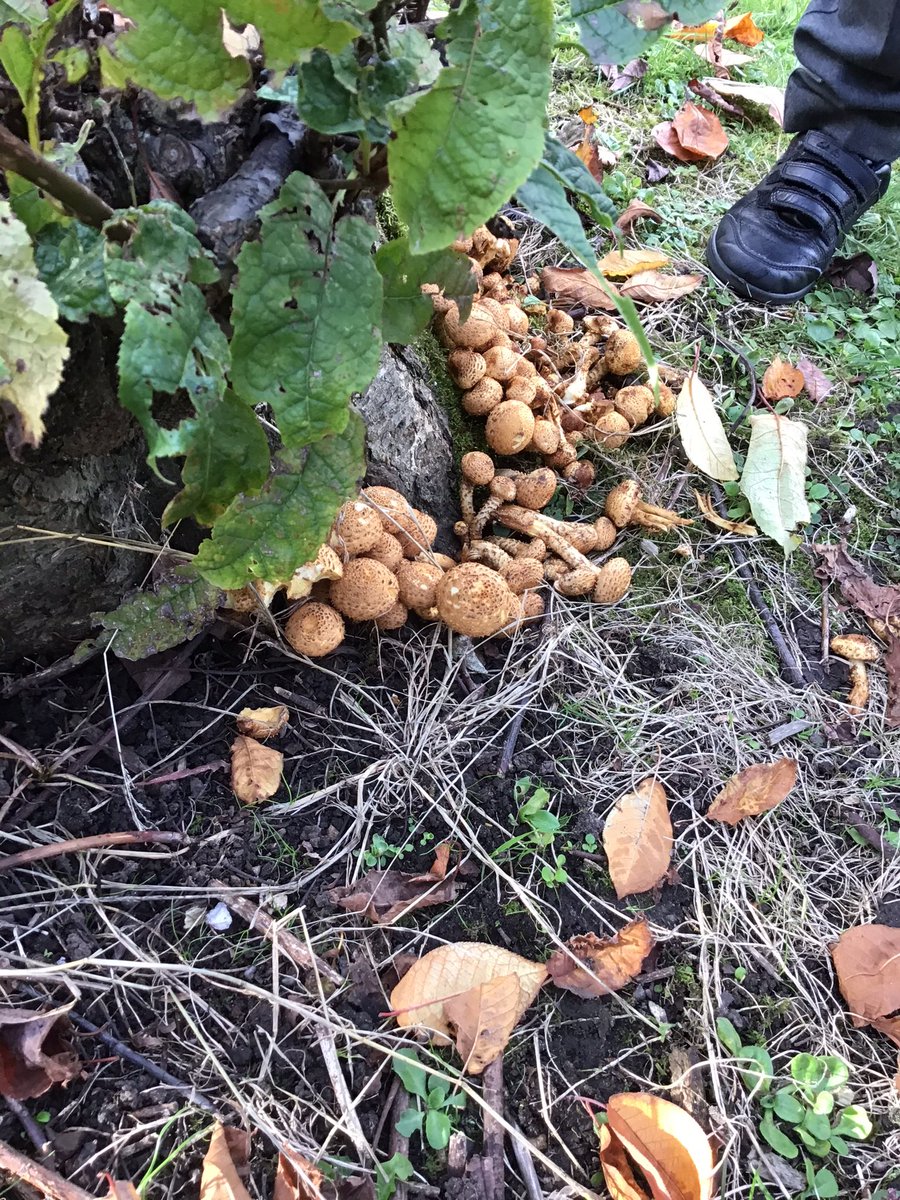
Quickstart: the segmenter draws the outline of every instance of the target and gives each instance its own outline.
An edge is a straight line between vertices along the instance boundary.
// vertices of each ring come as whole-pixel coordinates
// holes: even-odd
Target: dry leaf
[[[237,799],[246,804],[254,805],[272,797],[280,786],[283,763],[283,753],[261,744],[252,738],[241,735],[235,739],[231,749],[231,785]]]
[[[756,527],[746,522],[736,521],[721,517],[715,510],[711,497],[694,489],[694,495],[700,510],[704,516],[710,523],[723,530],[745,536],[759,536]]]
[[[682,107],[672,121],[673,131],[683,149],[688,152],[709,159],[717,159],[728,146],[728,137],[717,116],[708,110],[688,101]]]
[[[797,547],[802,537],[794,531],[812,519],[806,493],[806,470],[808,450],[808,429],[804,423],[771,411],[753,413],[750,418],[751,437],[740,482],[740,490],[749,501],[752,514],[759,528],[779,543],[787,554]]]
[[[611,295],[618,293],[613,285],[607,282],[605,286],[589,271],[583,268],[570,268],[548,267],[542,270],[541,275],[542,286],[546,292],[563,301],[573,304],[581,304],[590,309],[606,311],[616,311],[616,305]]]
[[[599,1155],[605,1182],[612,1200],[652,1200],[647,1192],[638,1184],[624,1146],[620,1139],[613,1133],[608,1124],[603,1124],[598,1127],[599,1145]]]
[[[620,293],[639,303],[654,303],[681,298],[697,289],[703,283],[703,276],[699,274],[666,275],[654,270],[646,270],[636,274],[620,286]]]
[[[598,143],[592,129],[588,125],[580,144],[575,150],[575,154],[583,163],[593,178],[600,182],[603,178],[605,172],[615,166],[619,157],[612,151]]]
[[[800,393],[804,385],[804,379],[801,372],[779,356],[776,356],[765,372],[762,383],[762,392],[766,399],[772,402],[787,398],[794,398]]]
[[[555,951],[548,960],[547,967],[551,979],[557,986],[585,998],[602,996],[619,990],[638,975],[653,946],[653,939],[645,918],[641,917],[625,925],[613,938],[602,938],[592,933],[577,936],[569,940],[565,949]]]
[[[599,270],[607,277],[626,278],[644,272],[668,265],[669,257],[661,251],[650,249],[626,249],[622,252],[614,251],[604,256],[598,263]]]
[[[77,1077],[82,1064],[69,1043],[70,1024],[66,1016],[68,1005],[50,1011],[42,1012],[16,1007],[0,1008],[0,1094],[15,1100],[33,1099],[43,1094],[55,1084],[65,1084]]]
[[[831,262],[822,277],[834,287],[856,291],[863,295],[870,295],[875,292],[878,282],[878,270],[870,254],[864,251],[850,257],[836,256]]]
[[[711,65],[720,66],[726,69],[737,66],[741,66],[753,61],[753,57],[744,53],[732,51],[716,42],[711,40],[698,44],[693,47],[695,54]]]
[[[514,1017],[510,1030],[530,1005],[547,977],[546,965],[533,962],[501,948],[486,944],[461,942],[448,944],[431,951],[415,963],[392,991],[390,999],[392,1012],[401,1028],[418,1027],[430,1031],[433,1040],[439,1044],[448,1044],[455,1025],[457,1045],[464,1059],[481,1040],[476,1018],[480,1012],[504,997],[513,999],[512,985],[506,985],[495,994],[489,993],[487,1000],[478,995],[468,997],[462,1005],[450,1004],[457,1019],[462,1011],[466,1018],[462,1027],[447,1010],[448,1002],[462,999],[465,993],[478,992],[482,985],[511,976],[515,981]]]
[[[606,821],[603,833],[603,847],[609,861],[610,875],[618,898],[651,890],[659,885],[669,868],[674,842],[665,789],[653,777],[647,777],[634,792],[621,796]]]
[[[479,1074],[502,1053],[520,1017],[520,983],[517,975],[511,974],[491,980],[447,1000],[444,1009],[447,1018],[456,1030],[456,1048],[462,1059],[464,1072],[474,1075]]]
[[[590,126],[595,125],[598,120],[598,115],[594,107],[589,105],[580,109],[577,115],[585,125]]]
[[[851,927],[830,950],[840,989],[850,1011],[854,1025],[859,1028],[871,1025],[900,1045],[900,1017],[890,1015],[900,1010],[900,929],[878,924]]]
[[[272,1200],[323,1200],[321,1189],[323,1174],[305,1158],[294,1150],[283,1149],[279,1155],[274,1183]]]
[[[733,481],[738,479],[738,472],[729,442],[711,394],[695,372],[691,372],[686,378],[678,396],[676,406],[676,421],[685,454],[693,465],[711,477],[720,481]]]
[[[798,360],[797,368],[803,377],[805,389],[810,400],[814,402],[818,402],[826,398],[834,388],[834,383],[828,379],[820,369],[807,358],[803,357]]]
[[[653,127],[651,134],[658,146],[668,154],[684,163],[695,163],[703,161],[705,155],[690,151],[683,147],[674,128],[673,122],[663,122]]]
[[[238,713],[237,720],[237,728],[239,733],[255,739],[264,740],[277,735],[281,733],[287,724],[289,715],[287,707],[283,705],[253,709],[245,708]]]
[[[325,892],[325,899],[349,912],[362,915],[377,924],[389,924],[416,909],[450,902],[455,899],[457,887],[455,880],[446,878],[450,846],[446,843],[436,849],[435,863],[428,872],[416,875],[389,869],[385,870],[372,869],[353,884],[333,888]]]
[[[679,1106],[661,1098],[643,1093],[624,1093],[609,1097],[607,1112],[609,1127],[641,1170],[650,1185],[655,1200],[711,1200],[714,1188],[715,1159],[709,1139],[695,1119]]]
[[[660,223],[663,219],[659,212],[641,200],[634,198],[629,203],[626,208],[615,221],[615,225],[624,232],[628,232],[637,220],[644,218]]]
[[[784,757],[773,763],[755,764],[732,776],[714,799],[706,815],[710,819],[734,825],[746,817],[759,815],[775,807],[789,794],[796,782],[798,767],[796,760]]]
[[[756,25],[751,12],[747,12],[726,21],[724,28],[724,37],[749,47],[753,47],[759,44],[764,38],[764,33]]]
[[[203,1161],[198,1200],[251,1200],[241,1177],[246,1175],[250,1144],[249,1134],[244,1130],[224,1126],[218,1121],[213,1130],[208,1149]]]
[[[743,104],[745,103],[765,110],[775,123],[782,128],[784,123],[784,89],[771,85],[762,85],[714,77],[702,79],[702,84],[714,92]]]
[[[647,183],[651,185],[658,183],[668,177],[669,169],[657,161],[651,158],[647,160],[646,169],[647,179]]]
[[[698,79],[693,78],[687,82],[689,89],[712,106],[740,118],[745,119],[746,115],[741,108],[733,104]]]

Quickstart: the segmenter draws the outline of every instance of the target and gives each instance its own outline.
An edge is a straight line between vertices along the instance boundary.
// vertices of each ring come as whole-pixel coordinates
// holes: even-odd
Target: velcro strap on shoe
[[[831,235],[836,229],[838,222],[834,212],[825,204],[814,198],[808,191],[785,187],[779,187],[772,190],[769,199],[770,206],[777,209],[792,211],[802,216],[807,222],[816,224],[822,234]]]
[[[810,188],[817,198],[831,202],[843,213],[846,208],[850,210],[849,216],[853,216],[860,205],[860,196],[840,179],[821,165],[799,161],[788,161],[781,166],[780,175],[785,182]]]
[[[807,159],[812,156],[820,160],[832,174],[837,174],[856,191],[862,203],[869,202],[877,196],[880,188],[880,180],[873,168],[855,154],[841,146],[833,139],[818,131],[809,131],[799,137],[797,151],[792,157],[796,159]]]

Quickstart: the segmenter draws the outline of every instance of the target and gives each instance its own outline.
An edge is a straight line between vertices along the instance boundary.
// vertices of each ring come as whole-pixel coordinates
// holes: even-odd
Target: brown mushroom
[[[558,449],[552,454],[545,456],[545,465],[556,470],[561,470],[577,459],[577,452],[574,446],[568,439],[570,435],[567,434],[566,440],[560,442]]]
[[[341,578],[343,571],[343,565],[335,550],[324,544],[319,549],[316,559],[299,567],[293,574],[286,588],[286,595],[289,600],[302,599],[309,595],[315,583],[319,581],[330,581]],[[381,529],[377,516],[372,509],[366,508],[367,512],[372,513],[380,535]]]
[[[595,551],[601,553],[610,548],[618,535],[618,530],[612,521],[605,516],[598,516],[593,523],[597,536],[597,542],[594,548]]]
[[[485,375],[487,371],[487,364],[484,356],[476,351],[465,349],[455,349],[450,352],[447,359],[448,370],[455,383],[464,390],[468,390],[474,387]]]
[[[464,527],[461,531],[457,531],[460,537],[465,540],[475,518],[474,493],[476,487],[488,485],[494,477],[495,469],[492,459],[486,454],[480,451],[471,451],[463,455],[460,464],[461,477],[460,486],[460,505]]]
[[[537,511],[544,508],[552,500],[557,488],[557,478],[555,472],[546,466],[519,476],[516,480],[515,487],[515,497],[516,503],[530,510]]]
[[[666,417],[671,416],[675,412],[677,405],[677,399],[672,389],[661,381],[658,385],[658,398],[655,404],[655,415],[662,417]]]
[[[260,580],[256,580],[242,588],[227,590],[225,594],[226,598],[223,607],[231,611],[242,613],[254,612],[260,609],[268,609],[278,590],[276,585]]]
[[[523,614],[523,622],[528,622],[533,621],[541,617],[545,610],[545,603],[543,597],[536,591],[529,591],[522,596],[521,599]]]
[[[578,491],[585,492],[595,483],[596,471],[592,463],[586,460],[580,459],[568,464],[563,470],[563,477],[573,485]]]
[[[539,561],[533,558],[522,557],[511,559],[501,568],[501,572],[511,591],[518,595],[539,586],[543,580],[543,566]]]
[[[476,350],[482,350],[493,344],[498,329],[492,313],[477,303],[473,304],[469,317],[461,322],[458,308],[454,302],[441,319],[443,333],[451,345]]]
[[[533,406],[537,401],[538,391],[538,381],[536,376],[527,376],[516,374],[507,384],[505,390],[505,398],[509,401],[519,402],[529,407]]]
[[[407,607],[398,600],[383,614],[374,620],[376,627],[382,631],[391,631],[399,628],[406,624],[409,615]]]
[[[677,526],[688,526],[693,524],[692,520],[681,518],[674,511],[644,503],[641,498],[641,489],[639,484],[632,480],[626,480],[615,486],[607,496],[604,507],[606,516],[620,529],[632,524],[660,532],[665,532]]]
[[[503,387],[499,382],[485,376],[471,389],[463,393],[461,400],[463,409],[469,414],[475,416],[486,416],[494,410],[503,400]]]
[[[311,601],[296,609],[287,620],[284,629],[285,638],[297,653],[310,657],[321,657],[331,652],[341,644],[345,635],[344,623],[339,613],[328,604]]]
[[[533,434],[535,421],[532,411],[523,403],[513,400],[504,400],[488,414],[485,430],[486,439],[491,448],[499,454],[506,456],[518,454],[528,445]]]
[[[618,329],[611,333],[605,347],[604,361],[610,373],[617,376],[625,376],[637,370],[643,363],[643,358],[639,344],[635,336],[628,330]]]
[[[609,411],[598,417],[595,426],[594,438],[599,445],[609,450],[615,450],[621,447],[628,439],[631,428],[627,419],[615,411]]]
[[[519,357],[515,351],[504,347],[493,346],[485,350],[483,357],[486,365],[486,372],[487,376],[502,383],[506,383],[514,377]]]
[[[437,535],[437,525],[434,519],[428,514],[416,509],[410,509],[410,513],[398,519],[398,527],[394,532],[405,558],[412,559],[430,548]]]
[[[365,556],[380,562],[387,567],[390,571],[395,572],[403,559],[403,553],[400,543],[396,537],[382,529],[380,538],[373,548],[367,552]]]
[[[378,511],[383,529],[393,535],[397,529],[397,517],[402,516],[408,516],[411,512],[411,507],[405,497],[394,489],[384,486],[372,486],[363,489],[359,497],[366,501]]]
[[[864,661],[852,661],[849,669],[850,689],[848,695],[848,704],[851,715],[860,716],[864,714],[868,705],[870,690],[867,669]]]
[[[513,561],[503,549],[492,541],[480,539],[472,542],[462,550],[461,561],[479,562],[495,571],[500,572]]]
[[[510,302],[505,305],[507,313],[507,322],[509,331],[514,334],[521,336],[527,335],[529,330],[529,320],[527,314],[515,303]]]
[[[627,560],[621,557],[615,557],[608,560],[599,567],[596,581],[592,594],[592,598],[595,602],[603,604],[613,604],[622,598],[630,588],[632,577],[632,569]]]
[[[490,313],[493,318],[496,328],[501,331],[507,332],[509,328],[509,319],[507,310],[505,305],[497,299],[490,297],[482,297],[479,301],[480,306]]]
[[[553,308],[548,311],[546,318],[546,329],[553,334],[564,335],[571,333],[574,329],[574,321],[570,315],[562,310]]]
[[[593,592],[598,575],[597,569],[590,565],[581,567],[571,568],[559,577],[554,584],[555,590],[561,594],[570,597],[586,595]]]
[[[404,560],[398,569],[397,574],[400,602],[408,609],[432,608],[435,602],[435,589],[444,573],[439,566],[424,562]]]
[[[535,426],[531,442],[526,449],[544,455],[552,454],[559,448],[561,435],[559,430],[554,422],[543,418],[538,418],[535,422]]]
[[[655,400],[651,389],[643,385],[634,385],[618,389],[613,400],[615,410],[626,418],[632,428],[642,425],[648,418],[654,406]]]
[[[494,514],[502,504],[514,501],[516,497],[516,485],[514,479],[507,475],[496,475],[489,485],[490,495],[475,516],[471,525],[471,536],[477,539],[481,537],[487,525],[492,519]]]
[[[350,557],[366,553],[377,543],[383,530],[379,514],[368,504],[361,500],[347,502],[340,508],[334,521],[328,543],[340,553]]]
[[[440,567],[442,571],[446,571],[457,565],[457,561],[449,555],[431,550],[420,555],[417,561],[421,561],[428,562],[436,566]]]
[[[830,648],[832,653],[848,661],[868,663],[875,662],[880,658],[881,651],[877,645],[863,634],[852,634],[836,635],[830,639]]]
[[[513,595],[502,576],[482,564],[472,562],[461,564],[445,573],[439,582],[436,591],[436,603],[441,619],[455,632],[474,637],[489,636],[497,632],[508,622],[511,611],[514,607]]]
[[[342,578],[331,583],[330,598],[333,607],[345,616],[354,621],[372,620],[386,612],[399,598],[399,587],[397,579],[383,564],[370,558],[351,559],[345,566]]]

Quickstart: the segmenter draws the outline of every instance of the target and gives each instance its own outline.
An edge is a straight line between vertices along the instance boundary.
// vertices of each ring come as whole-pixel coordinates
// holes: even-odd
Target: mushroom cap
[[[488,414],[485,431],[488,444],[500,455],[515,455],[522,451],[530,442],[534,429],[535,421],[534,414],[526,404],[513,400],[504,400]]]
[[[569,481],[580,491],[585,492],[592,486],[596,478],[596,470],[592,463],[584,459],[580,459],[567,465],[562,472],[564,478]]]
[[[483,378],[487,370],[487,366],[484,356],[477,351],[460,348],[451,351],[447,359],[448,370],[455,383],[464,390],[471,389]]]
[[[451,569],[457,565],[457,560],[446,554],[430,550],[419,556],[418,561],[422,561],[434,564],[444,571]]]
[[[343,554],[354,556],[368,552],[378,541],[383,530],[381,519],[378,512],[362,500],[347,501],[339,510],[333,524],[329,541],[332,546]]]
[[[610,335],[605,348],[604,361],[610,373],[619,376],[624,376],[637,370],[643,362],[640,346],[634,335],[629,330],[621,329],[616,329]]]
[[[624,528],[631,522],[641,498],[641,488],[637,481],[631,480],[623,480],[610,491],[606,498],[604,505],[604,513],[618,528]]]
[[[607,516],[598,516],[593,523],[597,536],[597,542],[594,548],[596,552],[601,553],[610,548],[618,535],[618,530],[613,522]]]
[[[881,651],[877,645],[863,634],[852,634],[836,635],[830,639],[830,648],[832,653],[846,660],[853,662],[876,662],[880,657]]]
[[[525,593],[521,598],[523,614],[523,621],[529,621],[534,620],[542,616],[545,610],[545,603],[543,597],[536,591],[531,590]]]
[[[331,583],[330,598],[333,607],[350,619],[356,621],[371,620],[385,613],[398,599],[399,587],[397,579],[384,564],[370,558],[351,559],[345,566],[343,577]]]
[[[268,609],[278,589],[275,585],[262,580],[257,580],[239,589],[226,590],[226,600],[223,607],[231,611],[242,613],[254,612],[260,609]]]
[[[493,314],[477,303],[473,304],[468,318],[461,322],[457,305],[453,302],[442,318],[443,331],[447,339],[452,345],[477,350],[484,349],[493,343],[497,328]]]
[[[442,620],[457,633],[480,638],[494,634],[508,622],[513,603],[513,594],[500,574],[479,563],[471,562],[460,564],[444,574],[436,587],[436,604]]]
[[[630,588],[632,577],[632,569],[627,560],[621,557],[615,557],[602,564],[598,570],[597,580],[592,593],[592,598],[595,602],[603,604],[613,604],[622,598]]]
[[[412,559],[418,556],[422,552],[428,550],[437,536],[437,522],[428,514],[416,509],[411,509],[408,517],[400,518],[400,528],[396,529],[394,535],[400,543],[402,552],[405,558]]]
[[[534,558],[518,557],[513,559],[501,569],[501,573],[513,593],[520,595],[526,591],[538,587],[543,581],[543,564]]]
[[[585,595],[593,591],[598,577],[598,569],[592,566],[571,568],[559,576],[554,585],[556,591],[563,595],[572,597]]]
[[[538,385],[537,376],[530,376],[515,374],[506,385],[505,394],[507,400],[520,402],[530,407],[535,403],[538,393]]]
[[[507,309],[501,302],[496,299],[489,297],[482,297],[479,301],[479,305],[492,315],[497,329],[507,333],[509,327],[509,321]]]
[[[511,302],[505,305],[507,313],[507,326],[510,332],[522,336],[527,335],[529,328],[529,320],[527,314],[516,304]]]
[[[561,470],[570,463],[576,460],[577,456],[577,451],[570,441],[566,440],[560,442],[558,449],[553,454],[545,456],[545,465],[556,470]]]
[[[595,438],[598,444],[610,450],[618,449],[627,441],[631,428],[627,419],[617,412],[609,411],[598,417],[595,426]]]
[[[461,400],[463,409],[472,416],[486,416],[503,401],[503,386],[497,381],[486,376],[471,389],[463,393]]]
[[[538,511],[546,506],[552,500],[557,488],[557,477],[554,471],[548,467],[541,467],[521,476],[516,481],[516,502],[520,505],[533,511]]]
[[[295,610],[288,619],[284,628],[284,634],[287,641],[297,653],[310,657],[318,657],[328,654],[340,645],[345,635],[344,623],[340,614],[329,605],[315,601],[310,601]]]
[[[677,399],[672,389],[667,385],[660,382],[658,386],[659,397],[655,409],[656,415],[663,417],[671,416],[675,412],[677,404]]]
[[[479,262],[486,263],[496,252],[497,239],[484,224],[474,230],[472,236],[472,254]]]
[[[405,497],[393,488],[382,486],[370,486],[362,490],[361,497],[367,500],[379,513],[383,530],[387,532],[394,534],[397,528],[397,517],[407,515],[411,512],[411,507]]]
[[[513,349],[494,345],[485,350],[483,357],[486,365],[486,372],[488,376],[501,382],[506,382],[512,379],[515,374],[519,356]]]
[[[566,334],[571,333],[574,329],[574,321],[569,314],[560,309],[552,308],[548,312],[546,318],[546,328],[551,332],[557,334]]]
[[[613,400],[615,410],[627,419],[632,428],[639,426],[645,422],[653,410],[655,402],[652,390],[644,385],[633,385],[618,389]]]
[[[518,630],[522,622],[524,615],[523,607],[520,595],[512,594],[508,620],[499,632],[501,637],[512,638]]]
[[[375,624],[378,629],[384,631],[394,630],[403,626],[407,621],[409,614],[407,607],[398,600],[383,614],[375,619]]]
[[[516,499],[516,493],[517,483],[516,479],[507,474],[497,474],[491,482],[489,488],[491,495],[504,503],[513,503]]]
[[[495,468],[493,461],[488,454],[480,451],[471,451],[464,454],[460,461],[460,469],[463,476],[467,481],[476,486],[486,486],[494,478]]]
[[[566,522],[561,524],[559,531],[572,546],[583,554],[587,554],[593,551],[596,547],[598,536],[593,523]]]
[[[539,375],[536,366],[527,358],[520,354],[518,358],[515,375],[527,378],[535,378]]]
[[[531,442],[528,449],[541,454],[552,454],[559,448],[560,438],[559,430],[554,422],[540,417],[535,423],[535,427]]]
[[[367,552],[365,556],[380,562],[392,572],[395,572],[403,559],[403,552],[399,541],[394,535],[382,530],[379,540],[372,549]]]
[[[571,569],[567,563],[562,559],[553,554],[545,559],[542,565],[545,582],[554,583]]]
[[[328,581],[340,578],[343,573],[343,564],[334,549],[327,545],[322,545],[319,549],[315,560],[302,565],[294,572],[286,587],[286,595],[289,600],[301,599],[310,594],[315,583],[323,580]],[[377,514],[368,509],[375,517],[377,522]],[[380,521],[378,527],[380,532]]]
[[[397,572],[400,602],[408,609],[430,608],[435,602],[435,588],[445,572],[439,566],[425,562],[409,560],[402,562]]]
[[[613,332],[621,328],[615,317],[607,314],[589,314],[583,318],[582,323],[585,330],[590,334],[602,337],[607,337]]]

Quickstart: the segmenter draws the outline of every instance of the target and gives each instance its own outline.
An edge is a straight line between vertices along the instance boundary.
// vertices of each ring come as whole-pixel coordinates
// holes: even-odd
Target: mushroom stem
[[[693,524],[692,520],[679,517],[674,511],[639,501],[636,507],[630,523],[653,530],[664,531],[680,526],[689,526]]]
[[[580,568],[595,569],[588,559],[560,534],[557,527],[564,524],[518,506],[509,504],[501,506],[496,515],[498,520],[510,528],[543,540],[549,551],[561,558],[573,569]]]
[[[463,476],[460,483],[460,506],[461,516],[463,521],[470,531],[475,518],[474,496],[475,485]]]
[[[499,546],[483,540],[473,540],[465,549],[463,553],[463,561],[472,561],[479,562],[499,572],[514,560],[509,554]]]

